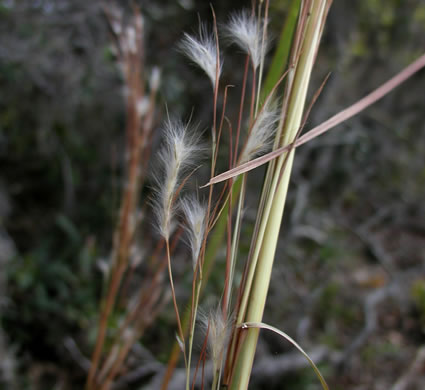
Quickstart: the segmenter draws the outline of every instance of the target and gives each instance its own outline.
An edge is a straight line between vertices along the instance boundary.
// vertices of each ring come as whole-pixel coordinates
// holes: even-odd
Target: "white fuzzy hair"
[[[199,31],[199,38],[196,38],[186,33],[180,44],[181,51],[204,71],[210,79],[214,88],[216,84],[216,77],[219,77],[221,72],[221,61],[218,71],[218,76],[217,73],[217,62],[219,59],[217,56],[217,49],[214,35],[208,32],[206,26],[201,24]]]
[[[267,41],[263,42],[263,27],[261,23],[258,23],[257,19],[249,11],[246,10],[232,15],[226,28],[226,35],[231,42],[237,45],[250,56],[254,68],[256,68],[260,65],[261,61],[267,50],[268,45]]]
[[[246,162],[259,155],[267,151],[271,146],[279,118],[278,110],[274,108],[275,104],[266,102],[259,112],[255,120],[241,155],[241,163]]]
[[[213,363],[214,372],[218,372],[223,362],[226,349],[230,338],[231,322],[231,318],[225,319],[219,305],[216,309],[212,309],[208,314],[204,312],[200,311],[200,321],[205,333],[208,328],[208,346],[210,357]]]
[[[182,174],[188,167],[193,166],[197,158],[203,150],[198,141],[200,137],[195,135],[194,130],[189,128],[189,124],[185,124],[180,121],[175,121],[167,120],[165,127],[165,144],[159,153],[159,158],[161,167],[161,171],[157,174],[155,179],[157,183],[156,199],[154,199],[154,209],[157,219],[159,232],[164,238],[168,239],[171,231],[175,209],[174,195],[180,183],[180,179]]]
[[[206,206],[200,203],[196,196],[191,196],[183,199],[180,203],[180,207],[184,214],[187,224],[184,226],[187,228],[188,236],[188,241],[191,248],[193,268],[195,269],[198,259],[204,237],[206,225]]]

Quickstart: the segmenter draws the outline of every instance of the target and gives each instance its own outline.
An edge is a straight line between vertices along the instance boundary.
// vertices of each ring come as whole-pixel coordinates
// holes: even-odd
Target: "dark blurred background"
[[[123,99],[123,81],[116,63],[112,41],[102,6],[109,3],[96,0],[0,0],[0,389],[80,389],[84,376],[84,356],[88,357],[94,336],[102,279],[98,263],[109,255],[119,199],[122,171],[125,115]],[[425,170],[423,153],[425,145],[425,75],[422,71],[378,103],[321,138],[299,148],[264,320],[293,336],[318,362],[332,389],[418,390],[425,388]],[[312,94],[329,71],[330,78],[307,123],[308,130],[371,91],[422,54],[425,47],[425,3],[421,0],[384,0],[358,1],[338,0],[332,6],[312,82]],[[189,0],[171,1],[138,1],[145,19],[146,67],[160,66],[162,74],[157,125],[165,115],[165,101],[171,114],[188,118],[192,112],[201,128],[208,128],[211,116],[210,82],[175,49],[184,31],[195,32],[199,19],[211,21],[210,2]],[[319,389],[316,378],[292,348],[273,334],[262,332],[252,389]],[[166,324],[172,313],[170,305],[152,335],[169,334],[169,338],[149,340],[149,333],[142,341],[143,349],[155,348],[157,363],[165,363],[175,331]],[[233,48],[225,50],[224,82],[240,85],[244,57]],[[288,0],[271,0],[270,27],[277,40],[286,12]],[[230,12],[250,5],[249,1],[212,0],[219,22],[225,22]],[[254,206],[246,211],[246,234],[252,229],[255,216]],[[154,389],[145,378],[125,388]],[[257,180],[249,181],[249,202],[254,204]],[[229,100],[229,116],[237,109],[237,92]],[[130,2],[122,1],[117,4],[130,16]],[[241,245],[250,243],[248,234]]]

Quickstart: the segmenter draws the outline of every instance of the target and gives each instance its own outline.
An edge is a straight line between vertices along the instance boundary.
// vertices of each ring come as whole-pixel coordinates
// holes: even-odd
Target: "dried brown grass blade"
[[[425,54],[419,58],[400,72],[395,76],[357,102],[333,116],[318,126],[314,128],[299,138],[295,143],[294,148],[310,141],[348,119],[356,115],[366,108],[382,98],[417,72],[425,67]],[[291,148],[293,144],[289,144],[241,165],[216,176],[211,179],[204,187],[224,181],[256,168],[272,160]]]

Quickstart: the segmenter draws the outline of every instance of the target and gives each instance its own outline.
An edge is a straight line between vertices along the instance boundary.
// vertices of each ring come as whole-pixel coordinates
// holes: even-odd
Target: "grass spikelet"
[[[247,10],[243,11],[232,15],[226,28],[226,34],[229,40],[237,45],[250,56],[253,65],[255,69],[259,66],[267,50],[267,41],[262,42],[262,27],[255,17],[250,14]]]
[[[278,112],[272,103],[265,103],[265,104],[258,114],[254,122],[250,131],[241,155],[241,159],[240,163],[244,163],[265,152],[271,147],[276,128],[279,118]]]
[[[188,241],[191,247],[193,267],[195,269],[204,237],[206,224],[206,206],[200,203],[198,199],[194,196],[183,199],[180,203],[180,207],[184,214],[187,223]]]
[[[175,209],[174,195],[179,185],[181,176],[185,169],[193,165],[202,150],[198,142],[198,137],[194,134],[194,130],[189,128],[189,124],[184,124],[180,121],[175,121],[167,120],[165,128],[165,145],[159,153],[159,157],[162,170],[159,176],[164,180],[157,180],[157,198],[154,202],[154,207],[158,223],[158,229],[160,233],[165,239],[169,238],[173,223],[173,217]]]
[[[215,310],[211,310],[208,315],[204,314],[201,317],[201,322],[206,331],[208,328],[208,346],[209,352],[213,365],[215,380],[218,380],[219,373],[220,374],[225,351],[229,340],[230,332],[230,323],[223,316],[221,308],[217,307]]]
[[[217,56],[217,49],[214,35],[208,32],[205,25],[201,25],[199,31],[199,38],[196,38],[186,33],[185,33],[180,45],[180,49],[187,57],[201,68],[207,75],[210,79],[214,88],[216,84],[216,77],[219,77],[221,72],[221,60],[217,76],[217,64],[219,60]]]

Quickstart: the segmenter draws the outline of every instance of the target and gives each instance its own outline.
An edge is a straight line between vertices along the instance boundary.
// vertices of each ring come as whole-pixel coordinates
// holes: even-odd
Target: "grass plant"
[[[260,329],[273,331],[291,343],[308,359],[325,390],[328,386],[314,363],[298,343],[285,333],[262,321],[296,148],[372,104],[425,65],[425,55],[374,92],[303,136],[301,132],[311,107],[321,90],[316,93],[308,109],[306,107],[310,81],[331,0],[314,0],[292,1],[282,37],[278,43],[276,55],[269,73],[265,74],[265,57],[268,46],[269,0],[259,1],[252,9],[232,15],[225,30],[226,41],[237,45],[245,54],[237,120],[234,124],[225,116],[230,85],[221,85],[221,75],[224,70],[218,30],[214,12],[212,31],[202,24],[198,36],[185,34],[179,48],[195,64],[203,70],[211,82],[212,92],[209,100],[212,105],[211,132],[210,179],[200,196],[185,195],[185,186],[200,163],[198,157],[205,149],[199,145],[200,134],[190,124],[169,118],[164,127],[165,142],[159,154],[160,172],[151,201],[145,200],[142,211],[156,216],[156,244],[148,246],[153,262],[152,272],[136,297],[133,306],[125,308],[121,325],[105,348],[111,314],[116,306],[117,298],[131,271],[131,251],[135,238],[138,209],[137,200],[144,183],[150,157],[155,97],[158,87],[158,73],[152,72],[150,88],[145,88],[143,73],[142,16],[136,9],[134,22],[127,28],[110,12],[111,27],[117,38],[117,45],[127,87],[127,184],[123,192],[108,281],[99,319],[98,333],[86,386],[87,390],[108,390],[123,366],[132,345],[153,321],[158,310],[166,303],[162,274],[167,269],[172,302],[177,324],[177,341],[161,388],[167,388],[181,350],[186,371],[186,390],[194,389],[200,369],[205,365],[207,345],[213,364],[211,389],[247,390],[249,383]],[[243,265],[239,248],[249,171],[264,163],[268,164],[258,205],[256,222],[247,261]],[[182,316],[182,303],[178,301],[173,275],[174,247],[183,234],[186,238],[191,266],[192,284],[189,308]],[[226,259],[221,298],[218,306],[203,317],[202,326],[198,327],[203,292],[218,249],[223,240],[226,247]],[[194,365],[194,337],[203,328],[204,341],[199,360]],[[217,160],[225,139],[229,146],[226,163]],[[236,282],[235,274],[238,269],[243,269],[240,283]],[[275,92],[283,86],[282,98]],[[229,168],[226,172],[217,173],[224,166]]]

